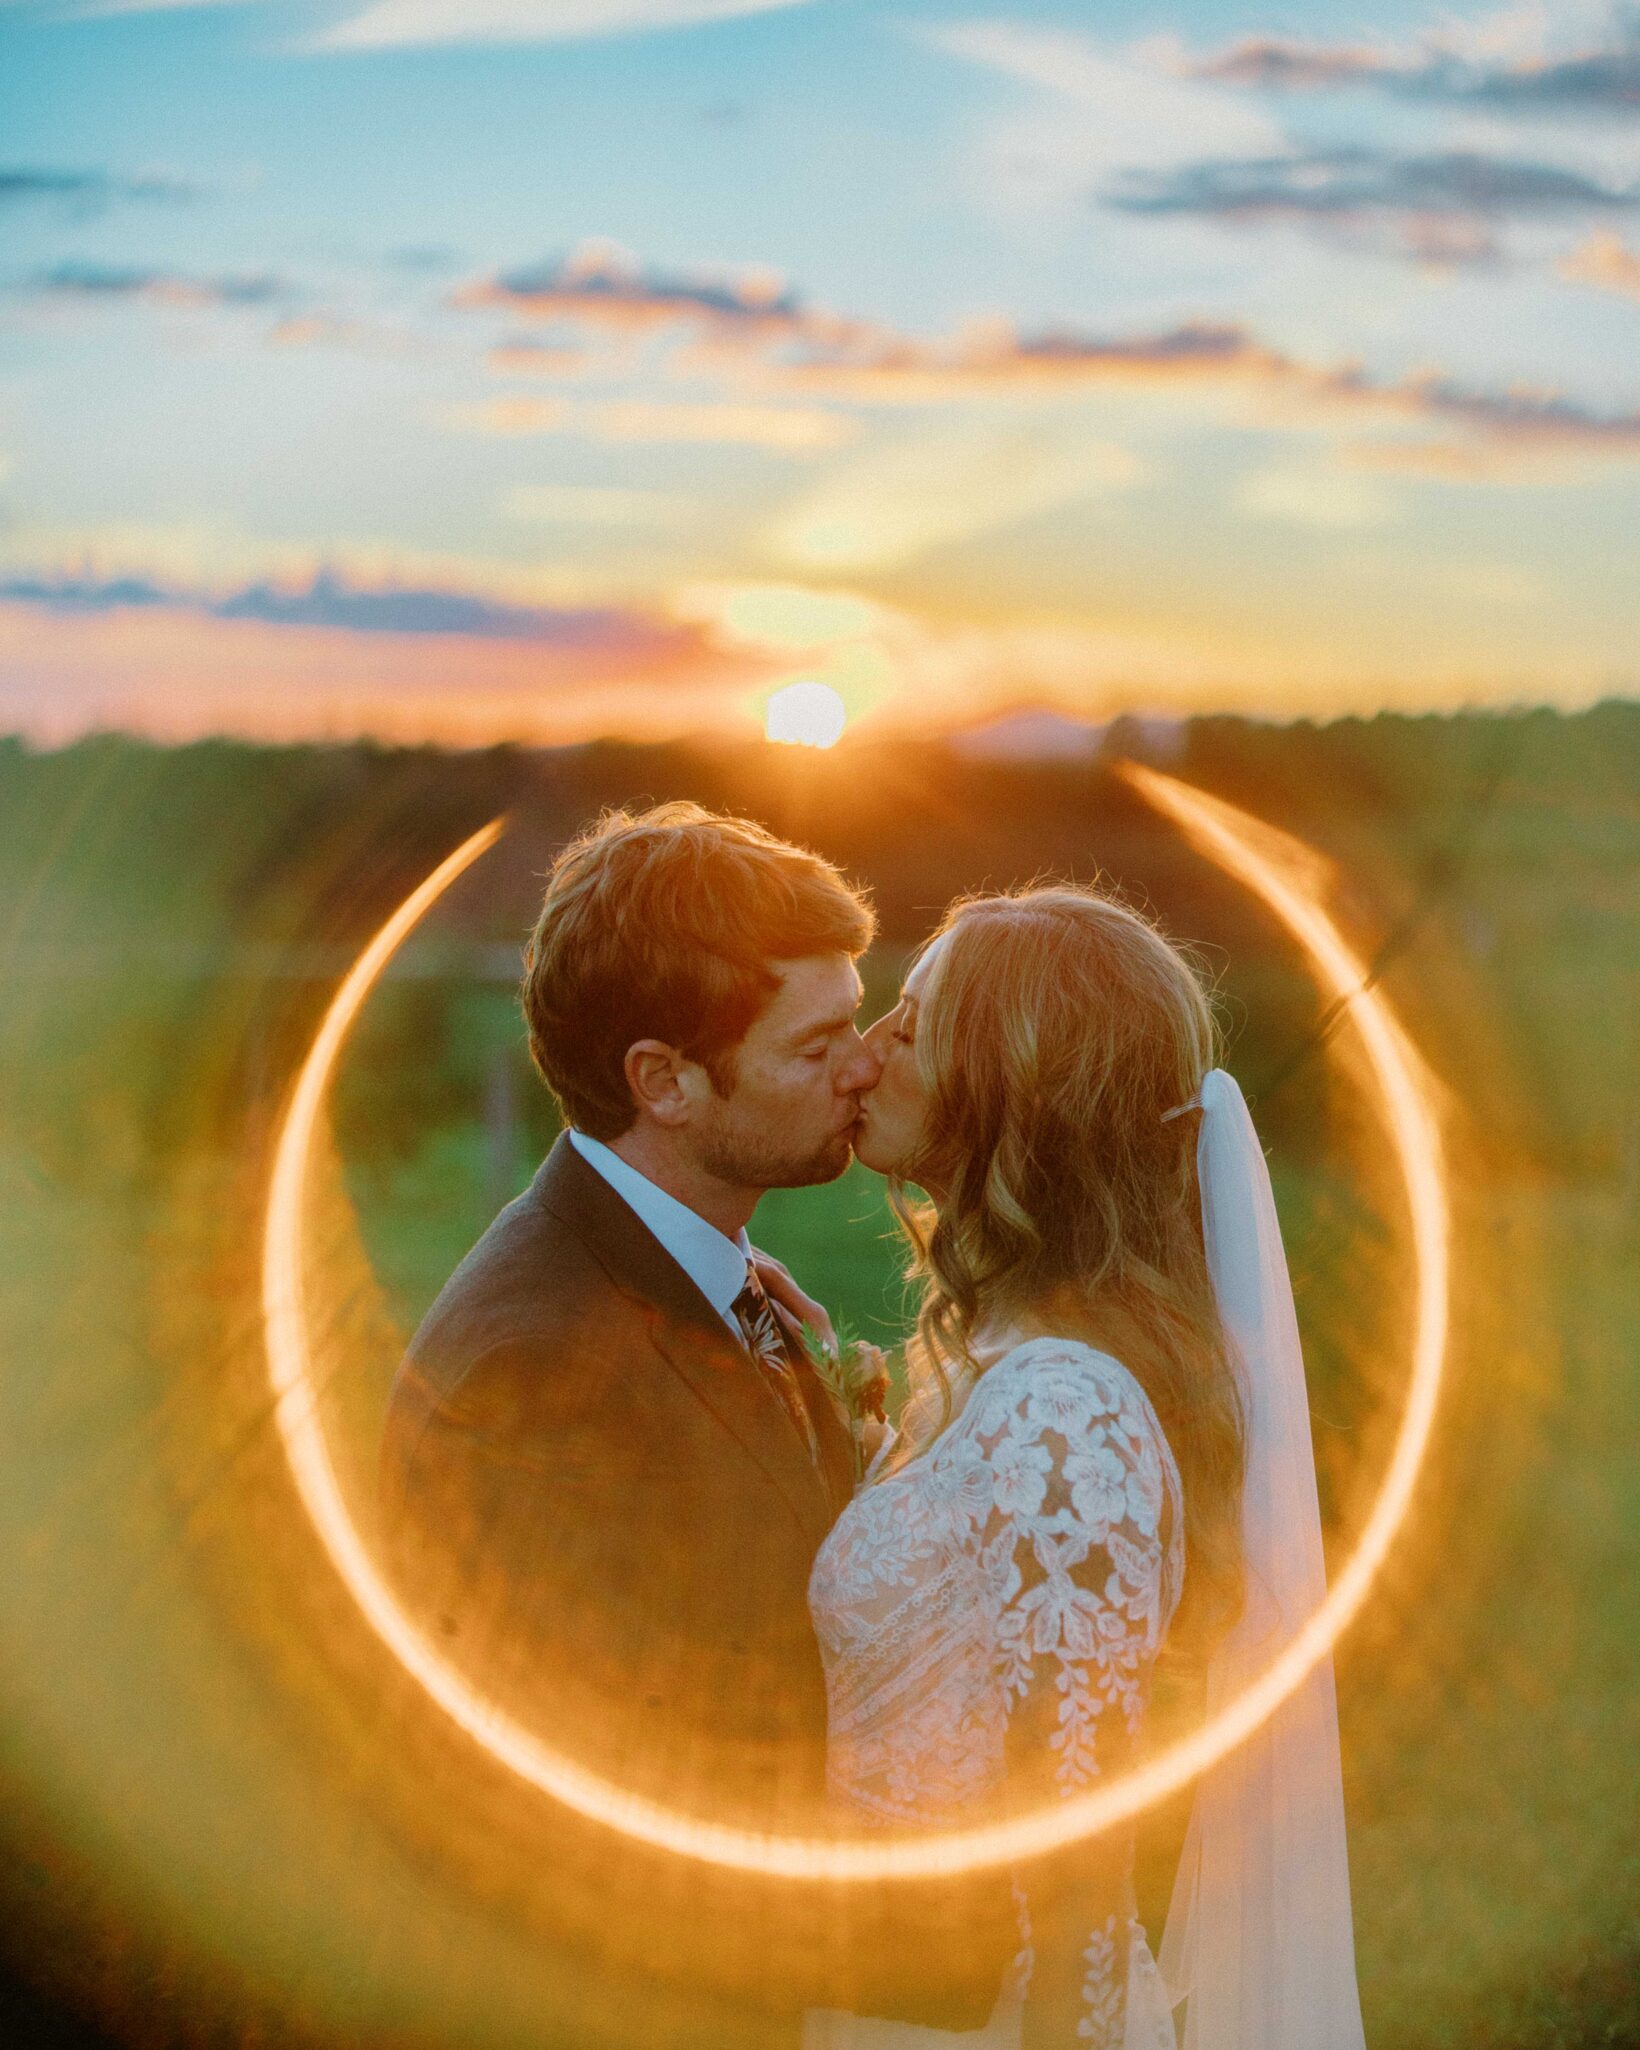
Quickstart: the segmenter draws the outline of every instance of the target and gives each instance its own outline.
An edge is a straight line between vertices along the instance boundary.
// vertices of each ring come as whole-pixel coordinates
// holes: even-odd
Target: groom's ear
[[[673,1048],[655,1039],[635,1041],[624,1056],[625,1077],[638,1112],[672,1129],[687,1124],[706,1077],[704,1071]]]

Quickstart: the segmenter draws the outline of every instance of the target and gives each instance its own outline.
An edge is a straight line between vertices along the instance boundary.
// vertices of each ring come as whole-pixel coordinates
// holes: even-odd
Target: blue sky
[[[165,733],[371,730],[459,739],[740,726],[794,673],[833,681],[857,718],[926,729],[1041,701],[1091,719],[1124,707],[1292,712],[1590,697],[1634,688],[1640,408],[1640,16],[1601,4],[1434,13],[1397,6],[964,7],[734,0],[388,0],[119,8],[2,0],[0,62],[0,723],[52,738],[111,721]]]

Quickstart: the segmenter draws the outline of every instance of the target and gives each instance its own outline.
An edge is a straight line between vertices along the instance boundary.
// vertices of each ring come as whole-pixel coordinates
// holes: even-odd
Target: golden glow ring
[[[1244,1741],[1301,1685],[1358,1614],[1406,1513],[1432,1428],[1444,1363],[1449,1313],[1449,1219],[1441,1138],[1430,1085],[1400,1023],[1319,901],[1300,860],[1284,859],[1270,830],[1243,812],[1170,777],[1130,764],[1123,772],[1140,794],[1178,825],[1191,845],[1258,896],[1298,942],[1328,996],[1337,999],[1360,1037],[1403,1177],[1416,1265],[1416,1308],[1409,1393],[1386,1476],[1357,1545],[1320,1608],[1265,1674],[1197,1731],[1117,1781],[1008,1821],[911,1837],[783,1835],[726,1827],[633,1794],[575,1764],[487,1702],[414,1628],[370,1558],[348,1513],[319,1422],[305,1317],[302,1246],[307,1167],[328,1084],[350,1028],[393,954],[444,891],[501,836],[505,821],[496,820],[466,841],[402,904],[371,941],[338,989],[304,1063],[278,1137],[265,1218],[263,1280],[265,1339],[277,1421],[299,1496],[343,1581],[372,1630],[445,1713],[502,1765],[581,1815],[658,1848],[724,1867],[789,1879],[851,1881],[915,1878],[1032,1858],[1108,1828],[1177,1791]]]

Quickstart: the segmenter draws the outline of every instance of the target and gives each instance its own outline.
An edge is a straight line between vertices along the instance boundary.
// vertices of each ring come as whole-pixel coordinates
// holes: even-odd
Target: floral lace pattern
[[[1043,1337],[1015,1347],[981,1375],[962,1411],[925,1453],[858,1494],[818,1553],[809,1598],[826,1667],[829,1705],[828,1773],[835,1797],[864,1819],[928,1825],[956,1822],[1027,1766],[1067,1796],[1126,1761],[1141,1731],[1152,1665],[1178,1600],[1184,1563],[1179,1473],[1146,1395],[1119,1362],[1078,1341]],[[1114,1898],[1082,1927],[1080,2043],[1121,2044],[1128,1975],[1152,1968],[1142,1929],[1131,1917],[1129,1842]],[[1035,1977],[1027,1926],[1023,1969]]]
[[[1124,1988],[1116,1976],[1116,1918],[1113,1914],[1092,1934],[1081,1956],[1084,1970],[1082,1990],[1083,2013],[1077,2024],[1078,2039],[1102,2050],[1115,2050],[1123,2022]]]

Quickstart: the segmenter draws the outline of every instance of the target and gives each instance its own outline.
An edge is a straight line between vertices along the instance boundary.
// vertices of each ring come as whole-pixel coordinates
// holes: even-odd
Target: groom
[[[449,1280],[416,1334],[392,1387],[383,1452],[384,1499],[396,1578],[436,1643],[491,1700],[607,1779],[678,1809],[767,1829],[812,1827],[823,1792],[826,1695],[805,1596],[815,1553],[852,1488],[848,1432],[785,1319],[773,1311],[748,1260],[747,1222],[764,1190],[832,1181],[848,1166],[861,1095],[879,1071],[853,1024],[862,989],[854,963],[873,937],[872,911],[831,865],[747,822],[672,803],[638,816],[610,813],[559,854],[526,958],[523,1003],[532,1055],[568,1124],[527,1191],[502,1212]]]

